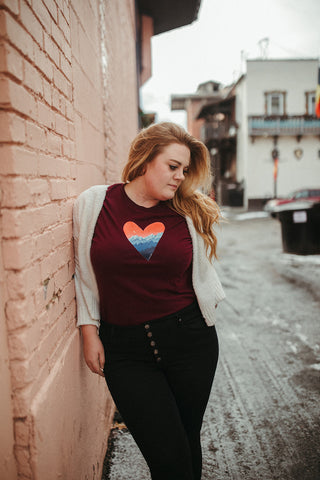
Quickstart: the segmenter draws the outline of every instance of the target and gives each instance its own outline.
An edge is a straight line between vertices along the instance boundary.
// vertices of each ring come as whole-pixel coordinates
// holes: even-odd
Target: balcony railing
[[[261,116],[252,116],[248,118],[249,136],[273,136],[278,135],[291,136],[314,135],[320,135],[320,119],[314,118],[312,117],[308,118],[301,116],[275,117],[273,118]]]

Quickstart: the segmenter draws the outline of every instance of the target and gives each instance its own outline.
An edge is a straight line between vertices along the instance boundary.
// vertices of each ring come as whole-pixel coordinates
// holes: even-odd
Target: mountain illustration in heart
[[[140,228],[137,224],[131,221],[124,223],[123,230],[126,236],[129,241],[144,258],[148,261],[150,260],[165,230],[165,225],[161,222],[155,222],[150,224],[144,229]]]

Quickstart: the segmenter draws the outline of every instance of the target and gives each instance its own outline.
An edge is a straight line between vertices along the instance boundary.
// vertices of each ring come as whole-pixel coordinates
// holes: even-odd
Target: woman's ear
[[[147,164],[145,162],[141,167],[141,169],[138,176],[143,176],[146,172],[147,168]]]

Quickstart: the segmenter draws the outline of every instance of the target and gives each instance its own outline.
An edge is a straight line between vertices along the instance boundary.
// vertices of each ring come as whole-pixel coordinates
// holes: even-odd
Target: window
[[[315,115],[315,96],[316,98],[315,92],[306,92],[306,111],[307,115]]]
[[[270,116],[275,116],[284,115],[285,111],[284,104],[284,93],[282,92],[269,92],[271,93],[266,93],[266,114]]]

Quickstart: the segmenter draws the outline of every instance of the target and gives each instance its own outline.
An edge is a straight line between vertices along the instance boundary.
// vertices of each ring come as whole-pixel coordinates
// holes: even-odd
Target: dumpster
[[[281,224],[282,244],[284,252],[303,255],[320,254],[320,202],[315,203],[307,201],[302,201],[283,205],[278,207],[276,210],[276,215]]]

